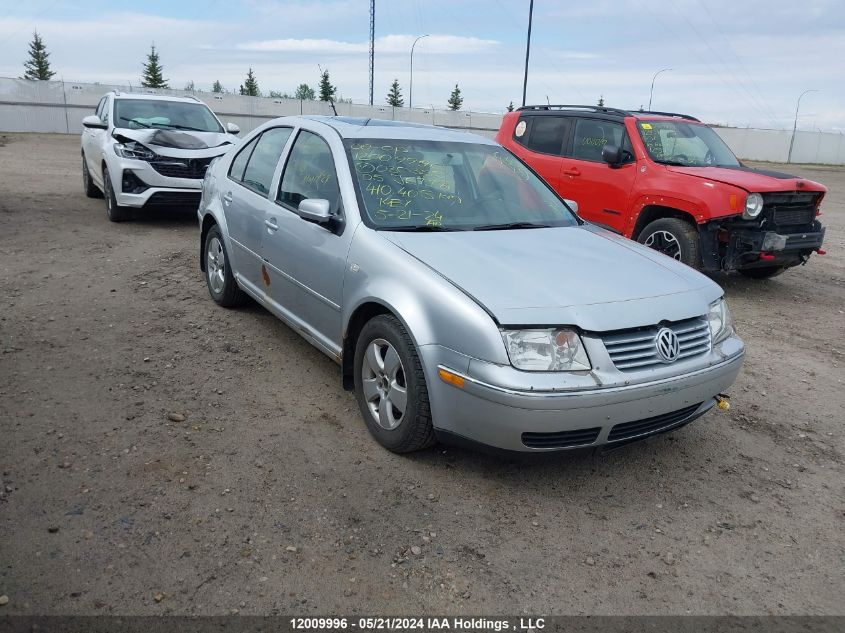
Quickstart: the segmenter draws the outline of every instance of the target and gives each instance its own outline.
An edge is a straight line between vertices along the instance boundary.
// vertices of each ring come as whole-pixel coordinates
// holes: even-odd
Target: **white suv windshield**
[[[577,225],[579,221],[554,192],[520,161],[502,147],[491,145],[430,141],[370,139],[355,139],[345,141],[365,218],[372,227],[389,230],[486,230]]]
[[[196,103],[146,99],[115,99],[115,126],[133,129],[171,129],[222,133],[223,129],[213,114],[205,104]]]
[[[706,125],[677,121],[651,120],[653,121],[638,121],[638,128],[646,149],[653,160],[659,163],[673,165],[694,167],[717,166],[735,167],[741,165],[732,152],[716,132]]]

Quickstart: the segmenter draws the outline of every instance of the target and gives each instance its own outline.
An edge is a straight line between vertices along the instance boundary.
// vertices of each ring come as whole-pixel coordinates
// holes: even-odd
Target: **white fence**
[[[81,118],[93,112],[101,96],[109,90],[133,91],[132,87],[52,81],[31,81],[0,77],[0,132],[36,132],[81,133]],[[178,90],[155,90],[156,93],[180,95],[193,94],[208,104],[223,121],[237,123],[245,133],[268,120],[279,116],[305,114],[332,114],[329,104],[318,101],[244,96],[203,92],[191,93]],[[346,103],[336,103],[338,115],[389,119],[431,124],[468,130],[492,138],[500,125],[501,115],[476,112],[361,105]],[[788,130],[719,127],[715,129],[740,158],[786,163],[792,132]],[[800,131],[796,134],[791,162],[845,165],[845,134]],[[134,92],[145,90],[135,87]]]

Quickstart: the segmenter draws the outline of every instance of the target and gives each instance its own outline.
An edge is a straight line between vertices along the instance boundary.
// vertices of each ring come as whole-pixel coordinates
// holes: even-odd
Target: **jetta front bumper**
[[[684,425],[707,412],[716,402],[715,397],[729,389],[739,372],[744,356],[744,347],[738,338],[732,337],[719,345],[723,350],[719,362],[679,375],[631,384],[560,391],[539,391],[512,385],[512,376],[526,373],[496,366],[478,367],[480,362],[473,359],[463,372],[454,367],[461,362],[454,352],[435,346],[422,346],[422,350],[435,429],[441,439],[481,444],[510,451],[537,452],[622,444]],[[486,369],[492,369],[489,375],[508,374],[507,386],[478,378]],[[458,376],[462,385],[449,384],[439,377],[440,368]]]

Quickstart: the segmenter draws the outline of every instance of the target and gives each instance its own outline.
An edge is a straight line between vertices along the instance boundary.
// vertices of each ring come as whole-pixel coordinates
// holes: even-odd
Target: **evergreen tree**
[[[460,109],[463,103],[463,97],[461,96],[461,92],[457,83],[454,89],[451,94],[447,103],[448,103],[449,109],[453,111],[456,111]]]
[[[153,43],[150,52],[147,57],[147,61],[143,66],[143,74],[141,80],[141,86],[149,88],[169,88],[168,83],[163,77],[163,68],[160,63],[159,56]]]
[[[336,95],[337,88],[331,84],[328,70],[322,71],[320,81],[318,86],[319,92],[319,101],[333,101]]]
[[[402,97],[399,84],[398,79],[394,79],[386,99],[388,104],[389,105],[395,107],[404,107],[404,100]]]
[[[248,96],[259,96],[261,95],[257,81],[250,66],[245,82],[241,87],[241,94]]]
[[[600,97],[597,103],[597,104],[599,107],[603,107],[604,106],[604,102],[603,95],[600,95]]]
[[[297,88],[294,94],[294,98],[302,100],[313,100],[316,98],[316,94],[313,88],[311,88],[307,83],[301,83]]]
[[[35,31],[33,34],[33,39],[29,45],[29,60],[24,63],[25,72],[23,78],[30,80],[49,80],[56,73],[50,69],[49,54],[39,34]]]
[[[213,84],[211,89],[213,93],[224,93],[225,91],[220,81],[219,80],[215,80]]]
[[[508,112],[513,112],[515,108],[514,107],[513,101],[510,101],[509,104],[506,109],[507,109]]]

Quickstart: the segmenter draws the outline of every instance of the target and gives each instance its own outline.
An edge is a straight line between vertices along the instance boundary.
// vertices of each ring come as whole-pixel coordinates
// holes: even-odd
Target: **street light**
[[[652,102],[654,86],[655,80],[658,75],[664,72],[674,70],[671,68],[665,68],[656,72],[653,77],[651,84],[650,96],[649,101],[648,110],[650,111],[652,106]]]
[[[805,94],[812,92],[818,92],[818,89],[808,89],[801,93],[798,98],[796,107],[793,130],[788,153],[787,163],[790,163],[792,155],[797,128],[798,113],[799,111],[801,99]]]
[[[413,59],[414,49],[418,41],[421,39],[429,36],[427,33],[426,35],[422,35],[416,38],[413,43],[411,48],[410,67],[410,73],[409,96],[409,108],[412,108],[413,71]]]

